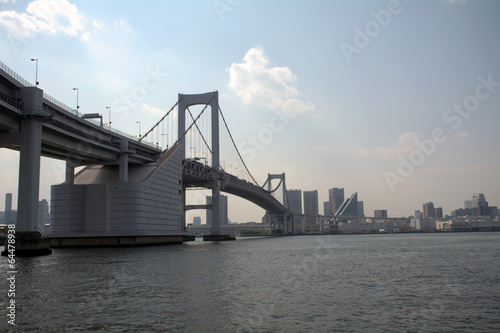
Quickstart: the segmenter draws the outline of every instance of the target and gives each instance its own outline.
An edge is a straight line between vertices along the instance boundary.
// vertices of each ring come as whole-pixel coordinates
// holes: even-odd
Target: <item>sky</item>
[[[262,184],[269,173],[285,173],[287,189],[318,190],[321,214],[330,188],[343,187],[347,197],[358,191],[358,199],[364,201],[365,215],[372,216],[375,209],[386,209],[391,217],[413,215],[426,202],[432,201],[447,214],[458,208],[475,193],[482,192],[491,206],[500,206],[500,89],[500,2],[481,0],[377,1],[260,1],[238,0],[202,1],[134,1],[0,0],[0,61],[31,82],[35,82],[35,63],[29,60],[37,57],[39,88],[73,108],[76,104],[75,87],[79,87],[79,106],[82,113],[102,113],[105,122],[110,121],[107,106],[112,106],[111,120],[115,128],[137,136],[139,120],[143,131],[151,126],[176,103],[178,93],[202,93],[217,90],[220,95],[220,105],[234,138],[251,173]],[[4,208],[4,192],[14,193],[13,204],[17,204],[18,153],[0,148],[0,207]],[[50,199],[50,185],[64,182],[64,162],[42,158],[40,198]],[[264,210],[244,200],[229,196],[229,218],[234,222],[260,221]],[[189,193],[189,202],[201,203],[206,192]],[[206,216],[203,210],[188,213],[188,223],[195,215]],[[154,82],[147,90],[139,89],[152,77]],[[243,167],[235,163],[233,172],[242,172]]]

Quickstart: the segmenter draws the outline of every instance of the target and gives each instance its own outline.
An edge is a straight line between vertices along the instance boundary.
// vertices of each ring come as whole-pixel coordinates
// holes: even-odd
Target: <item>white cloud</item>
[[[93,20],[92,23],[93,26],[98,30],[102,29],[104,25],[100,23],[95,20]]]
[[[318,152],[325,153],[331,153],[333,152],[331,148],[327,146],[321,145],[315,145],[317,146],[313,146],[313,150]]]
[[[296,87],[298,82],[297,78],[288,67],[274,67],[270,66],[269,61],[264,54],[263,49],[252,47],[245,55],[242,63],[233,63],[228,70],[230,77],[228,86],[242,99],[245,104],[253,104],[267,107],[274,110],[289,114],[298,114],[314,110],[315,107],[313,103],[303,101],[297,98],[301,95]]]
[[[126,36],[134,32],[134,31],[130,25],[125,19],[121,18],[119,19],[117,19],[114,23],[114,27],[121,31],[122,35]]]
[[[392,147],[376,147],[371,150],[365,148],[361,149],[358,153],[361,157],[370,156],[394,157],[402,155],[406,155],[412,151],[416,147],[413,145],[408,145],[400,145]]]
[[[413,143],[420,138],[420,135],[417,134],[413,132],[407,132],[405,133],[400,135],[398,139],[398,144],[401,145],[409,142]]]
[[[38,33],[45,33],[50,34],[63,33],[72,36],[76,36],[83,28],[83,19],[78,10],[75,4],[72,4],[66,0],[36,0],[29,3],[25,13],[18,13],[14,11],[6,11],[0,12],[0,25],[4,26],[11,37],[16,38],[26,38],[31,37]]]
[[[85,32],[87,33],[82,34],[81,39],[87,42],[89,42],[91,38],[91,36],[92,36],[90,32]]]
[[[149,115],[158,116],[160,117],[165,115],[166,113],[166,111],[156,108],[152,107],[145,103],[141,103],[143,104],[140,104],[139,108],[141,112],[148,113]]]

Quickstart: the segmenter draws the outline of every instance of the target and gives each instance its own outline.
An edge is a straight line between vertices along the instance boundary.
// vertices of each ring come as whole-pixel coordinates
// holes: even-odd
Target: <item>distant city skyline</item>
[[[493,217],[498,215],[498,206],[489,206],[484,193],[475,193],[471,196],[472,200],[464,200],[463,208],[459,206],[448,213],[443,211],[442,207],[434,207],[434,202],[426,202],[422,204],[423,211],[417,210],[412,214],[397,216],[393,216],[388,213],[387,209],[378,209],[374,210],[373,214],[364,214],[363,206],[363,201],[357,201],[357,191],[352,196],[344,200],[342,205],[343,209],[340,213],[346,216],[353,213],[353,208],[357,208],[359,216],[363,216],[375,218],[400,217],[405,218],[411,217],[417,219],[438,219],[453,218],[463,216],[476,216],[487,215]],[[302,191],[297,189],[293,189],[286,192],[289,197],[290,211],[296,214],[314,214],[317,197],[317,191],[306,191],[306,197],[302,198]],[[12,193],[5,193],[5,206],[2,218],[3,223],[16,223],[17,214],[17,210],[12,207]],[[45,224],[50,223],[50,208],[47,199],[41,199],[39,202],[37,227],[42,228]],[[221,225],[231,224],[231,220],[228,216],[228,197],[225,195],[221,195]],[[330,202],[326,200],[323,204],[323,213],[318,210],[317,215],[330,216]],[[195,215],[192,219],[193,226],[198,226],[202,224],[201,216]],[[211,225],[211,210],[206,210],[205,214],[206,218],[203,224]],[[302,225],[302,217],[296,216],[295,221],[296,225]],[[316,219],[308,218],[305,223],[316,223]],[[307,207],[308,213],[302,211],[302,201],[305,207],[307,200]],[[206,196],[206,203],[211,205],[211,196]],[[235,221],[235,223],[258,222],[258,221]],[[267,223],[266,214],[261,220],[262,223]]]
[[[390,216],[408,216],[421,209],[424,202],[432,202],[446,214],[458,208],[475,193],[483,192],[491,206],[500,206],[500,131],[500,45],[498,41],[500,2],[439,0],[395,2],[394,8],[388,8],[389,1],[297,1],[239,2],[223,12],[217,10],[212,2],[156,2],[152,5],[95,1],[59,1],[55,8],[48,0],[27,1],[4,1],[0,3],[0,61],[50,95],[84,113],[99,113],[117,129],[133,135],[152,127],[177,100],[178,93],[193,93],[219,90],[221,108],[249,169],[261,185],[269,173],[286,173],[287,188],[318,191],[318,203],[329,201],[329,188],[344,188],[347,196],[355,192],[363,199],[365,215],[385,208]],[[0,153],[0,190],[13,193],[13,207],[17,207],[19,153],[1,148]],[[39,200],[50,199],[50,186],[65,181],[64,161],[42,158]],[[228,215],[233,222],[260,221],[264,210],[249,202],[228,194]],[[204,204],[206,192],[189,191],[187,203]],[[243,167],[225,159],[222,165],[241,176]],[[194,214],[205,214],[189,211],[186,221],[191,221]],[[193,24],[184,23],[188,15]],[[6,203],[1,195],[0,208]]]

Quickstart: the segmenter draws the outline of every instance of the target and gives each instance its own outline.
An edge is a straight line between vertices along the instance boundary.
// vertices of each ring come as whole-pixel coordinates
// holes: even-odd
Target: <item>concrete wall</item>
[[[129,178],[130,182],[124,182],[77,184],[78,176],[82,179],[102,179],[102,177],[86,177],[91,172],[101,172],[96,168],[82,171],[75,179],[76,184],[64,184],[51,186],[51,211],[50,236],[57,237],[75,237],[121,235],[177,235],[184,232],[181,222],[181,214],[184,210],[181,206],[182,184],[182,167],[181,152],[179,148],[166,159],[160,159],[153,169],[151,165],[136,168],[152,170],[145,173],[133,172],[138,176]],[[101,171],[109,174],[110,170],[103,167]],[[114,168],[112,172],[118,173],[119,169]]]

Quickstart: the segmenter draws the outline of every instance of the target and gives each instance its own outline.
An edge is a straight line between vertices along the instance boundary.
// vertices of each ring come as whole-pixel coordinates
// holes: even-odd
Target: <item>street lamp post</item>
[[[37,76],[38,78],[38,58],[32,58],[31,61],[35,61],[36,63],[36,71],[35,84],[36,88],[39,84]]]
[[[109,125],[109,129],[111,129],[111,107],[109,106],[105,108],[109,110],[109,116],[108,118],[109,122],[108,127]]]
[[[76,89],[77,94],[76,101],[76,114],[78,117],[79,104],[78,99],[79,101],[79,88],[73,88],[74,92]]]
[[[141,138],[141,122],[140,121],[136,121],[137,124],[139,124],[139,138]]]

